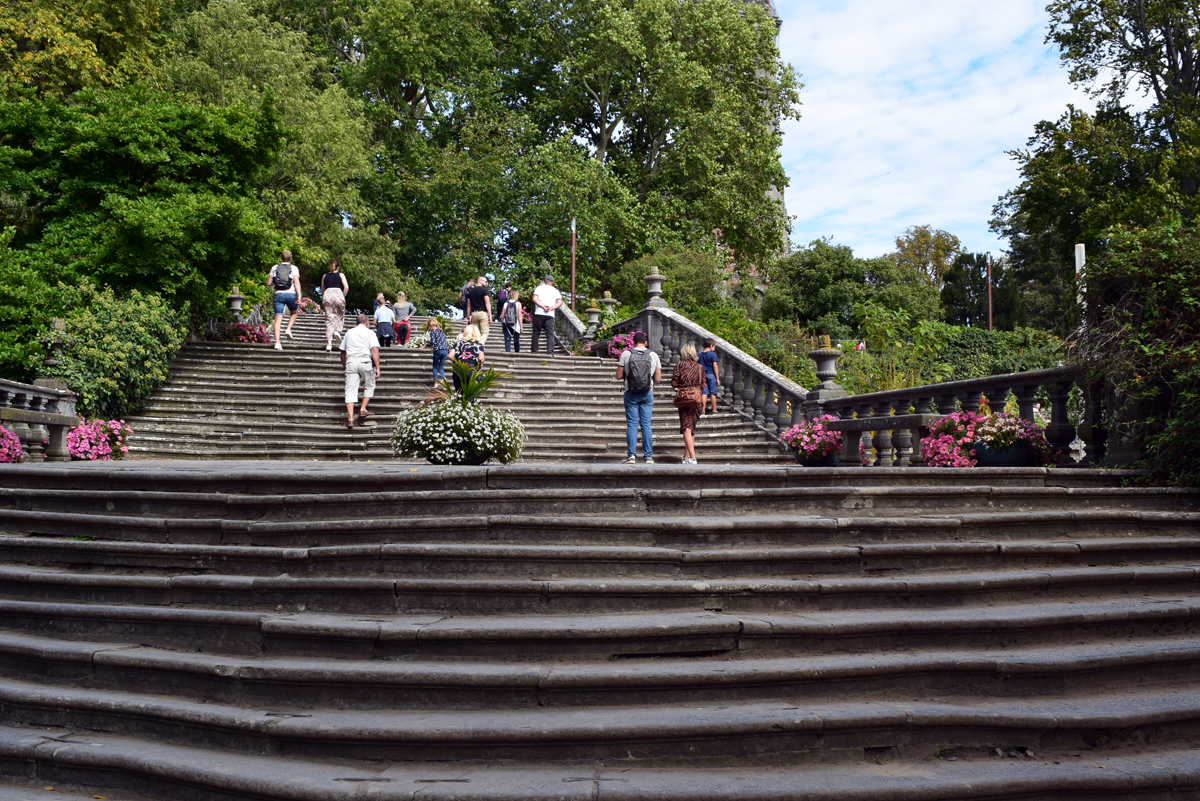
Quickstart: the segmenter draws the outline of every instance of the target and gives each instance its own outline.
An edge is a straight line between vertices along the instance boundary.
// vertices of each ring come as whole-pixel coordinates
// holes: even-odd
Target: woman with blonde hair
[[[449,353],[449,346],[445,334],[437,317],[430,317],[427,322],[426,328],[430,335],[429,345],[433,350],[433,381],[446,378],[444,366]]]
[[[348,290],[348,283],[344,275],[340,271],[340,263],[339,259],[333,259],[329,265],[329,271],[322,277],[322,305],[325,315],[325,325],[327,341],[326,351],[331,351],[333,338],[336,334],[339,341],[343,338],[346,297]]]
[[[703,401],[702,390],[705,385],[704,371],[698,362],[697,350],[693,344],[687,344],[680,350],[680,362],[674,366],[671,384],[676,390],[673,402],[678,411],[680,420],[680,430],[684,440],[685,452],[682,464],[697,464],[694,441],[696,425],[703,410]]]
[[[473,369],[472,374],[481,367],[486,358],[484,347],[484,335],[473,321],[472,324],[465,326],[456,341],[453,349],[450,354],[450,360],[470,365]],[[462,388],[461,382],[457,374],[453,374],[452,378],[455,390],[460,392]],[[486,315],[486,311],[477,313]]]

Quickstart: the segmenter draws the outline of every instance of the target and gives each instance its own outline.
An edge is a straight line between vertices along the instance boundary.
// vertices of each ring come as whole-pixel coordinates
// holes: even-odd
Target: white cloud
[[[955,233],[971,251],[1000,251],[1004,246],[987,227],[996,198],[1017,183],[1019,173],[1006,151],[1023,147],[1038,120],[1058,118],[1069,103],[1091,108],[1088,97],[1070,86],[1053,47],[1043,43],[1046,27],[1045,0],[847,0],[776,0],[782,56],[802,75],[802,119],[784,125],[783,162],[791,183],[786,192],[787,211],[794,216],[792,241],[800,245],[825,235],[867,257],[892,251],[895,237],[910,225],[929,224]]]

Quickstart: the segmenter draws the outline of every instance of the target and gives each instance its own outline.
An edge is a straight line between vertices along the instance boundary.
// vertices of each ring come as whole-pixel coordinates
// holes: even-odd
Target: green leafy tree
[[[986,329],[988,321],[988,254],[959,254],[944,276],[940,295],[946,323],[954,325]],[[992,263],[992,318],[994,329],[1011,329],[1020,322],[1020,297],[1018,283],[1014,273],[1008,269],[1004,259],[997,259]]]
[[[1009,240],[1011,263],[1021,282],[1025,315],[1031,323],[1066,333],[1077,328],[1073,245],[1083,242],[1095,256],[1107,246],[1111,226],[1149,227],[1177,216],[1190,218],[1200,211],[1197,193],[1200,170],[1200,133],[1197,104],[1200,88],[1195,65],[1200,62],[1200,20],[1195,3],[1182,0],[1056,0],[1047,7],[1052,19],[1046,41],[1056,44],[1073,81],[1101,99],[1094,115],[1070,107],[1058,121],[1039,123],[1026,148],[1012,154],[1021,168],[1021,183],[998,201],[992,227]],[[1133,111],[1127,104],[1130,91],[1148,95],[1152,103],[1143,111]]]
[[[854,309],[859,305],[871,303],[893,311],[903,311],[918,319],[941,319],[940,299],[936,288],[917,272],[900,266],[891,258],[859,259],[848,246],[836,246],[825,240],[817,240],[772,266],[762,312],[764,320],[790,320],[815,333],[826,333],[835,338],[854,337],[860,331]]]
[[[0,102],[0,196],[18,200],[0,208],[0,224],[14,230],[1,265],[0,283],[28,287],[27,325],[41,326],[67,303],[52,287],[77,285],[85,278],[123,294],[131,290],[158,295],[178,307],[189,301],[194,311],[211,312],[222,303],[222,290],[236,274],[257,269],[269,256],[276,236],[252,186],[257,175],[271,165],[278,137],[270,108],[258,112],[192,106],[144,88],[130,87],[101,93],[83,92],[67,105],[54,100]],[[0,353],[0,372],[18,377],[30,369],[32,342],[27,339]],[[23,329],[19,325],[5,336],[18,339]]]
[[[671,247],[626,264],[614,275],[611,284],[613,297],[637,309],[647,301],[647,285],[644,279],[655,268],[668,279],[663,284],[663,298],[671,307],[686,313],[699,308],[712,306],[721,302],[724,296],[724,284],[728,276],[721,265],[711,255]]]
[[[355,99],[326,72],[326,65],[309,51],[307,37],[253,12],[242,0],[223,0],[175,21],[161,58],[156,78],[161,85],[197,101],[221,108],[273,106],[283,138],[277,159],[256,179],[255,188],[303,271],[321,274],[329,258],[340,257],[352,287],[352,298],[364,303],[376,291],[398,284],[392,242],[373,223],[373,213],[360,194],[360,186],[371,172],[370,137],[361,102]]]
[[[961,243],[958,238],[941,229],[935,230],[929,225],[911,226],[895,240],[897,249],[893,257],[899,266],[921,275],[932,285],[940,287],[946,273],[962,251]]]

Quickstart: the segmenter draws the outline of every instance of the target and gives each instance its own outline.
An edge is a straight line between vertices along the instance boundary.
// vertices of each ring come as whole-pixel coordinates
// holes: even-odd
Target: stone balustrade
[[[582,322],[576,314],[565,304],[557,310],[555,317],[555,331],[556,339],[570,352],[576,343],[596,330]]]
[[[65,388],[25,384],[0,379],[0,419],[18,438],[30,461],[69,461],[65,440],[68,429],[80,422],[76,412],[74,394]]]
[[[922,466],[921,442],[929,433],[929,426],[955,410],[977,411],[982,397],[987,397],[993,408],[1001,408],[1010,392],[1014,393],[1021,418],[1034,422],[1038,393],[1044,389],[1049,400],[1049,422],[1045,429],[1046,440],[1066,453],[1076,436],[1076,429],[1068,418],[1068,395],[1080,376],[1078,368],[1068,366],[850,396],[831,397],[806,404],[805,412],[809,420],[824,413],[840,418],[828,427],[843,433],[843,446],[839,462],[844,466],[861,465],[860,442],[866,452],[875,451],[873,465],[891,467]]]
[[[804,419],[804,405],[808,395],[807,390],[725,340],[715,335],[664,305],[649,305],[634,316],[614,324],[611,329],[616,333],[629,333],[636,330],[647,331],[650,349],[658,354],[665,369],[677,364],[682,347],[691,343],[701,352],[705,339],[712,339],[716,344],[721,379],[720,396],[728,407],[756,425],[764,433],[776,437],[792,425]]]

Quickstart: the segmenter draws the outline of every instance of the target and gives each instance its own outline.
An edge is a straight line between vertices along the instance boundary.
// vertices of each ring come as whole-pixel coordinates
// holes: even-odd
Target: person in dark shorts
[[[699,357],[698,361],[704,372],[705,384],[703,391],[703,396],[705,400],[705,405],[701,410],[702,414],[706,409],[710,397],[712,413],[717,413],[717,401],[720,383],[718,358],[715,352],[716,343],[714,339],[708,337],[704,342],[704,351]]]

